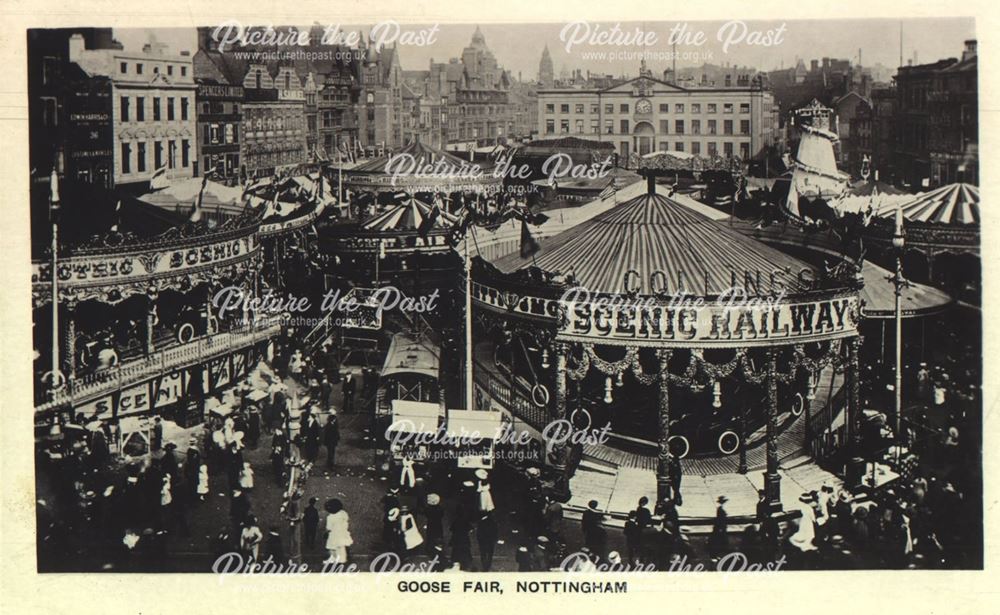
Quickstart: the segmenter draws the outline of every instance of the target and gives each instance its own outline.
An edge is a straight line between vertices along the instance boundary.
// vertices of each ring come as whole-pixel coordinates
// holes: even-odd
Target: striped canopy
[[[962,225],[980,225],[980,211],[979,206],[980,196],[978,187],[967,183],[952,184],[918,195],[900,204],[905,218],[910,221],[915,222]],[[896,207],[888,207],[879,211],[880,217],[894,217]]]
[[[412,197],[408,197],[401,203],[390,207],[385,211],[375,215],[361,224],[362,231],[377,232],[416,231],[423,221],[431,212],[432,206]],[[431,232],[438,232],[450,230],[456,221],[455,216],[442,210],[434,222]]]
[[[629,286],[644,295],[665,292],[672,295],[684,291],[696,296],[715,296],[735,285],[749,287],[754,294],[775,294],[782,286],[790,295],[809,290],[799,278],[799,271],[809,270],[814,278],[819,277],[814,267],[744,235],[722,222],[716,221],[661,194],[642,194],[552,237],[540,241],[540,249],[533,258],[522,259],[517,252],[498,259],[494,264],[500,271],[507,273],[532,265],[554,274],[571,275],[577,284],[592,292],[623,293],[626,274],[633,269],[638,275],[629,275]],[[789,273],[779,273],[773,281],[770,273],[776,270]],[[749,285],[747,279],[756,284],[756,289]]]
[[[861,295],[864,302],[862,312],[868,318],[882,319],[895,318],[895,290],[891,272],[865,260],[862,267],[864,286]],[[945,293],[935,288],[909,281],[902,291],[901,300],[901,315],[906,318],[930,315],[940,312],[952,304],[952,299]]]

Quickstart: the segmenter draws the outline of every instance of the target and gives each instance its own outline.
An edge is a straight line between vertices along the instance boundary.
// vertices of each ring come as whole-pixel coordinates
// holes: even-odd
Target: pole
[[[60,368],[59,312],[57,267],[58,263],[58,221],[60,205],[60,199],[58,187],[58,175],[54,164],[50,179],[50,193],[49,206],[52,226],[51,265],[51,290],[52,320],[52,355],[51,386],[52,390],[58,389],[62,380]]]
[[[901,445],[903,440],[901,416],[902,360],[901,318],[901,298],[903,282],[902,277],[902,254],[897,252],[896,263],[896,272],[894,277],[895,293],[895,383],[894,392],[895,396],[896,430],[898,444]],[[899,450],[897,445],[897,455]]]
[[[465,352],[466,356],[465,375],[465,399],[466,405],[465,409],[470,410],[474,409],[473,404],[473,345],[472,338],[471,263],[469,248],[470,239],[467,235],[464,239],[465,307]]]

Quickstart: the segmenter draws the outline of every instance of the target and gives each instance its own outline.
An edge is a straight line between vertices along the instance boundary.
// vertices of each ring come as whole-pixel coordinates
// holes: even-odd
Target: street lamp
[[[902,377],[902,353],[901,324],[902,320],[901,301],[902,290],[905,284],[902,273],[902,260],[905,243],[902,208],[897,206],[895,218],[895,228],[892,243],[896,258],[895,274],[893,278],[895,299],[895,384],[894,388],[896,421],[897,455],[902,444],[901,399]]]

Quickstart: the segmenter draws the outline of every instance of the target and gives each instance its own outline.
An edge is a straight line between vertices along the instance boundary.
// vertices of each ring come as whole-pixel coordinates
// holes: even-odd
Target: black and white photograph
[[[849,13],[815,19],[678,19],[659,8],[610,20],[426,22],[385,17],[361,23],[302,12],[281,21],[193,16],[195,27],[87,23],[6,32],[26,48],[29,192],[6,207],[30,210],[30,319],[32,408],[4,398],[5,411],[33,416],[34,431],[4,434],[33,447],[35,573],[198,573],[202,575],[477,573],[548,573],[542,576],[400,576],[385,593],[629,593],[630,571],[653,583],[683,573],[886,571],[981,571],[985,568],[983,337],[977,18]]]

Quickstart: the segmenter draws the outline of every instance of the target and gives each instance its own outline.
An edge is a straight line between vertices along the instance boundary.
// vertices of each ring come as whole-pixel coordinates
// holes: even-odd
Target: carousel
[[[845,416],[848,442],[858,438],[859,271],[852,265],[829,272],[770,248],[668,196],[669,190],[656,185],[658,171],[646,169],[647,192],[539,243],[539,250],[528,259],[514,253],[491,262],[476,260],[473,271],[474,315],[482,344],[477,344],[475,368],[482,393],[479,404],[500,403],[522,427],[543,438],[548,424],[565,419],[578,431],[603,430],[610,435],[603,447],[639,451],[643,467],[655,473],[657,500],[671,497],[669,466],[673,456],[686,460],[736,458],[740,474],[748,472],[748,452],[764,449],[763,489],[773,511],[781,508],[778,437],[808,411],[821,370],[831,367],[846,374],[849,383]],[[546,461],[554,472],[555,492],[567,499],[575,458],[570,443],[548,444]],[[509,392],[502,401],[490,392],[502,390],[505,383]]]
[[[979,305],[981,300],[980,226],[981,222],[979,187],[957,182],[881,207],[872,223],[867,228],[865,237],[872,249],[871,258],[890,268],[895,258],[892,246],[894,231],[893,219],[897,209],[901,209],[904,219],[906,246],[902,264],[908,278],[914,281],[941,285],[950,294],[960,300]]]

